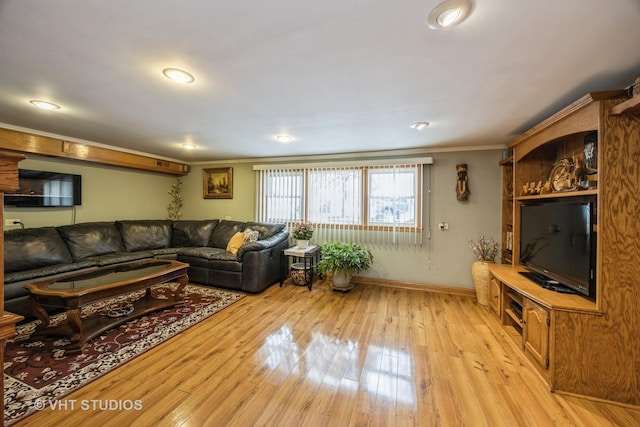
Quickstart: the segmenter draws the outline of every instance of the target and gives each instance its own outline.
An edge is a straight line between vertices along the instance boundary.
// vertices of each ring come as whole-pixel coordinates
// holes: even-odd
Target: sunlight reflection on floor
[[[311,340],[306,348],[299,347],[295,340],[291,328],[284,326],[277,331],[267,336],[259,352],[268,368],[272,370],[277,370],[286,375],[301,375],[306,372],[306,377],[316,383],[334,389],[345,385],[342,375],[336,375],[336,370],[328,369],[332,365],[344,367],[341,372],[358,373],[358,382],[346,382],[353,385],[353,392],[358,387],[372,396],[392,402],[410,405],[416,404],[416,392],[413,360],[409,353],[378,346],[371,345],[366,349],[360,349],[358,342],[349,340],[345,341],[316,332],[312,333]],[[366,351],[363,360],[361,357],[362,351]],[[357,365],[364,360],[361,368]]]

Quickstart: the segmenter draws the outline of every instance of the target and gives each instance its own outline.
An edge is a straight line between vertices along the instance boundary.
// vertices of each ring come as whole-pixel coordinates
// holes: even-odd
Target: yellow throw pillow
[[[237,254],[238,250],[242,245],[244,242],[245,236],[243,232],[237,232],[229,241],[226,250],[234,255]]]

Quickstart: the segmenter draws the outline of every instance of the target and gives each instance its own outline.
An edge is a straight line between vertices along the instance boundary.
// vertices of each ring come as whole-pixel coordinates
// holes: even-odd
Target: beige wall
[[[375,257],[374,268],[362,275],[421,284],[473,288],[469,266],[474,260],[466,239],[475,237],[480,233],[499,239],[501,172],[499,165],[501,150],[489,150],[423,154],[432,156],[435,162],[430,168],[429,178],[431,193],[428,211],[432,237],[419,248],[371,247]],[[81,162],[32,156],[19,164],[21,168],[82,174],[83,180],[83,204],[77,207],[76,222],[81,222],[123,219],[165,219],[169,197],[168,192],[176,178],[168,175],[97,165]],[[190,173],[183,178],[183,219],[230,218],[234,220],[246,221],[255,219],[255,175],[250,162],[194,165]],[[72,208],[9,208],[5,209],[5,218],[22,220],[26,227],[70,224],[73,220]],[[202,168],[233,166],[233,199],[203,199]],[[470,195],[468,202],[457,202],[455,190],[457,177],[455,165],[459,163],[468,163]],[[439,221],[449,222],[449,231],[439,231],[437,225]]]
[[[183,178],[183,192],[184,198],[183,219],[201,219],[218,218],[223,219],[230,216],[232,220],[245,221],[255,220],[255,176],[251,163],[223,164],[217,163],[209,165],[192,165],[190,174]],[[203,168],[225,168],[233,167],[233,199],[203,199]]]
[[[500,213],[501,170],[498,164],[503,150],[486,150],[423,154],[433,157],[434,163],[430,168],[431,193],[429,211],[431,237],[419,248],[371,247],[375,260],[373,269],[361,275],[422,284],[473,288],[470,267],[474,259],[467,243],[467,238],[475,239],[480,232],[499,241],[500,229]],[[253,163],[216,163],[193,167],[189,176],[184,179],[185,208],[183,217],[197,219],[230,217],[235,220],[253,220],[255,216],[255,174],[252,169]],[[202,193],[202,168],[233,166],[234,180],[234,198],[230,200],[204,200]],[[457,178],[456,167],[459,163],[468,163],[470,195],[468,202],[457,202],[455,190]],[[440,231],[437,226],[439,221],[449,222],[449,231]],[[261,159],[260,164],[269,163]]]

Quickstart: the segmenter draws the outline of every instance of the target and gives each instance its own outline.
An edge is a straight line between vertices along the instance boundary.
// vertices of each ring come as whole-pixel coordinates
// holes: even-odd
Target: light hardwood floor
[[[275,285],[261,294],[246,298],[70,395],[67,400],[139,400],[143,407],[140,411],[44,410],[17,424],[28,426],[333,426],[632,426],[640,423],[640,410],[551,393],[498,326],[493,314],[470,298],[360,284],[347,294],[333,292],[327,282],[316,282],[313,290],[288,284],[281,288]]]

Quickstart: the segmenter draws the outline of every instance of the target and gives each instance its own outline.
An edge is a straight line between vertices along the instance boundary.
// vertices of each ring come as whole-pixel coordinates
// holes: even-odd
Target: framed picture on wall
[[[215,168],[203,169],[203,197],[206,199],[233,199],[233,167],[227,168]]]

